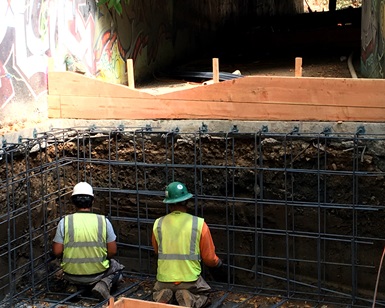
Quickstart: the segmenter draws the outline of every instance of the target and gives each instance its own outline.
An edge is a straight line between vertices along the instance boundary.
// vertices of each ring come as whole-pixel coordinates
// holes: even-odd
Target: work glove
[[[214,281],[219,282],[227,283],[228,281],[228,265],[222,262],[224,261],[220,260],[216,267],[209,267],[208,269]]]
[[[52,250],[51,249],[48,253],[48,257],[47,262],[49,262],[53,261],[57,259],[61,259],[62,257],[62,255],[60,256],[59,257],[54,254]]]

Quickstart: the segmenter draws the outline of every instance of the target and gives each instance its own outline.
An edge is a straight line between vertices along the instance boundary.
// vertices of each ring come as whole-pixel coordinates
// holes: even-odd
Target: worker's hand
[[[49,257],[47,261],[49,262],[55,260],[57,257],[53,252],[51,249],[49,252]]]
[[[216,267],[210,267],[208,268],[209,272],[214,280],[214,281],[221,282],[225,283],[228,282],[228,267],[221,259],[220,261]]]

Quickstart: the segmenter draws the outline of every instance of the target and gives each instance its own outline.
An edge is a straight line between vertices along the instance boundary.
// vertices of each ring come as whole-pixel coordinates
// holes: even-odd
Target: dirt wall
[[[2,235],[11,227],[11,242],[1,247],[1,259],[7,264],[11,255],[16,257],[14,267],[16,280],[25,287],[28,281],[22,278],[50,247],[59,217],[74,210],[70,203],[69,195],[74,184],[80,180],[90,181],[95,189],[94,211],[110,216],[118,236],[119,254],[129,272],[155,274],[156,258],[152,253],[150,240],[153,221],[167,211],[162,201],[164,188],[171,180],[179,180],[185,183],[194,196],[189,205],[189,211],[205,218],[211,229],[219,256],[231,265],[231,283],[265,289],[277,288],[284,291],[288,286],[306,292],[311,296],[329,289],[364,296],[373,289],[378,262],[383,244],[382,227],[384,212],[383,199],[385,158],[383,138],[360,138],[356,136],[338,137],[277,134],[268,135],[227,133],[205,134],[184,134],[161,132],[135,133],[99,133],[95,132],[69,138],[65,143],[59,142],[29,154],[3,157],[0,167],[7,180],[1,187],[1,194],[3,216],[0,225]]]

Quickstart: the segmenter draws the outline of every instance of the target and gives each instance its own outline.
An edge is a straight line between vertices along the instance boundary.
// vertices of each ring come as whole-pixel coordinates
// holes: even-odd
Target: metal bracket
[[[233,125],[230,131],[230,132],[234,133],[238,133],[239,131],[239,130],[237,126],[238,125]]]
[[[267,133],[268,131],[268,125],[262,125],[261,132],[263,133]]]
[[[298,126],[294,126],[294,127],[291,133],[289,134],[299,134],[299,127]]]
[[[364,134],[366,133],[365,127],[362,125],[360,126],[358,126],[356,132],[357,135]]]
[[[202,133],[207,133],[208,131],[208,126],[202,122],[202,124],[200,128],[199,127],[199,132]]]
[[[322,130],[322,134],[326,135],[324,136],[329,136],[332,132],[332,131],[331,127],[324,127],[323,132]]]

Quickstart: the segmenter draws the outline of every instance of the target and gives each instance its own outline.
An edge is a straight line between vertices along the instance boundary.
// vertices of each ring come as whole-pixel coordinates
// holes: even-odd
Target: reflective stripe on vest
[[[65,217],[64,226],[65,230],[64,239],[64,250],[62,264],[65,273],[77,275],[89,275],[104,272],[109,266],[109,262],[107,259],[107,243],[106,245],[107,231],[106,220],[105,216],[93,214],[94,213],[76,213]],[[80,225],[76,229],[75,225]]]
[[[158,259],[163,260],[200,260],[200,254],[196,254],[195,250],[195,246],[197,238],[198,218],[199,217],[193,216],[192,217],[193,221],[192,224],[192,228],[189,253],[188,255],[182,254],[168,254],[163,253],[162,242],[162,234],[161,230],[162,224],[164,217],[159,218],[157,229],[158,236],[159,242],[158,255]]]

